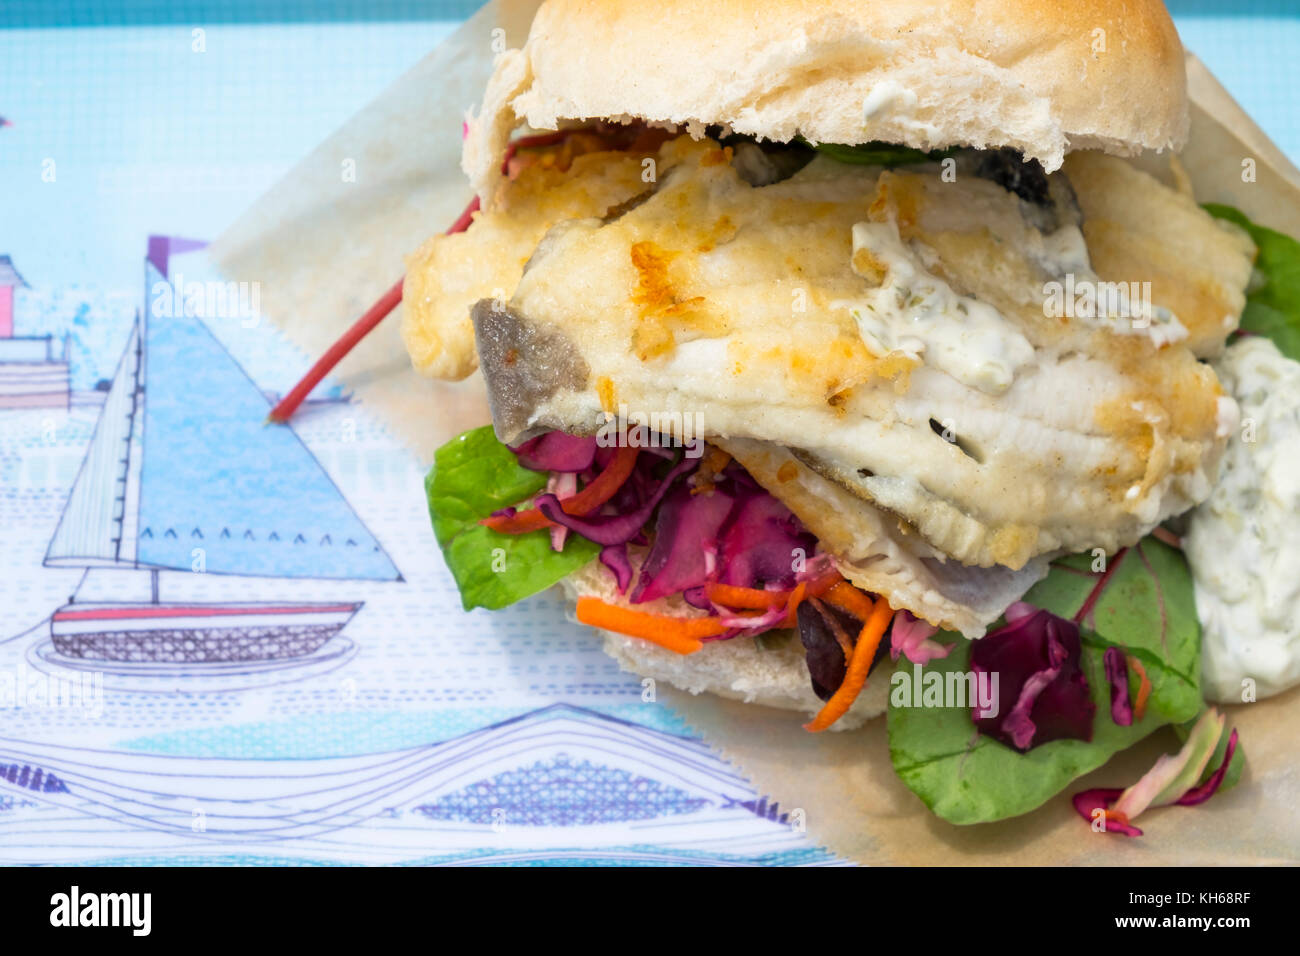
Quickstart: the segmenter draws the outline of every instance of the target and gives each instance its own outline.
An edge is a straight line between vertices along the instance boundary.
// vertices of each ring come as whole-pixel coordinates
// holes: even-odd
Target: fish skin
[[[476,346],[487,387],[494,428],[499,439],[507,444],[515,444],[528,437],[527,431],[543,430],[548,423],[537,418],[536,411],[561,390],[575,390],[584,387],[591,375],[588,365],[572,341],[559,331],[534,324],[508,305],[493,299],[482,299],[473,306],[472,313]],[[549,427],[564,427],[568,423],[554,422]]]

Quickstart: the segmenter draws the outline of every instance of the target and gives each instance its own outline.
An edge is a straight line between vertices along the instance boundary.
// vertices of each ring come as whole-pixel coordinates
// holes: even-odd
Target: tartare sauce
[[[1224,455],[1219,482],[1208,500],[1194,510],[1183,546],[1194,575],[1197,609],[1203,628],[1202,674],[1205,694],[1211,700],[1236,703],[1249,698],[1247,679],[1254,681],[1254,697],[1274,695],[1300,682],[1300,363],[1284,357],[1269,339],[1251,336],[1230,347],[1214,365],[1223,384],[1239,403],[1241,419]]]
[[[901,240],[896,223],[892,221],[855,223],[852,232],[853,272],[879,284],[858,299],[834,304],[848,309],[858,326],[863,341],[879,356],[896,350],[921,359],[967,385],[998,395],[1012,385],[1016,371],[1034,359],[1034,347],[994,306],[958,293],[946,282],[928,271],[916,251]]]

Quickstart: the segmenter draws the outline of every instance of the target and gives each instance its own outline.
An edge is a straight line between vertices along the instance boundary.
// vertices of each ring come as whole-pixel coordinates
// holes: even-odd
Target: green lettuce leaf
[[[898,776],[941,818],[959,824],[994,821],[1030,812],[1080,777],[1165,724],[1181,724],[1194,718],[1203,707],[1199,684],[1200,625],[1196,614],[1190,573],[1181,553],[1149,537],[1137,545],[1111,558],[1106,573],[1093,574],[1086,554],[1057,561],[1049,575],[1026,595],[1025,601],[1066,618],[1080,619],[1082,644],[1081,664],[1096,704],[1093,740],[1054,740],[1022,754],[988,737],[976,735],[969,708],[902,707],[891,701],[887,719],[891,758]],[[1128,727],[1117,726],[1110,717],[1110,686],[1103,665],[1103,654],[1109,646],[1118,646],[1141,661],[1153,686],[1144,717]],[[952,633],[957,646],[948,657],[925,665],[924,674],[968,671],[970,642]],[[914,667],[903,659],[898,668]]]
[[[425,486],[435,537],[461,593],[463,608],[500,609],[550,587],[595,558],[600,546],[570,533],[561,552],[552,551],[546,530],[519,535],[498,534],[477,522],[502,508],[517,505],[544,489],[547,475],[520,467],[513,453],[497,439],[490,425],[461,434],[437,450],[433,467],[426,477]]]
[[[1204,208],[1214,216],[1237,224],[1246,230],[1259,249],[1255,265],[1256,281],[1261,283],[1249,292],[1240,327],[1244,330],[1268,336],[1285,356],[1300,361],[1300,242],[1290,236],[1256,224],[1234,207],[1217,204],[1206,204]]]
[[[841,163],[860,165],[877,165],[887,167],[921,163],[938,160],[951,155],[956,151],[955,147],[927,152],[909,147],[882,142],[870,142],[865,144],[849,145],[822,143],[813,146],[816,150]]]

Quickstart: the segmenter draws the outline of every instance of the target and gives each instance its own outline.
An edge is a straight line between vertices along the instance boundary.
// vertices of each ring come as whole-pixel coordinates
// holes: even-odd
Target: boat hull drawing
[[[292,660],[312,654],[344,628],[362,604],[295,603],[207,604],[73,604],[60,608],[51,618],[51,637],[54,650],[63,657],[89,661],[171,664],[218,664]]]

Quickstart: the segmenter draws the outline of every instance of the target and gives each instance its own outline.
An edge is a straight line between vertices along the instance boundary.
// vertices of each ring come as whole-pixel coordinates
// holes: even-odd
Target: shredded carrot
[[[602,472],[590,483],[579,492],[560,503],[565,513],[575,515],[587,515],[608,501],[622,486],[631,473],[635,465],[639,449],[631,446],[623,446],[616,449],[614,457]]]
[[[810,732],[820,732],[831,726],[848,711],[864,687],[877,650],[894,613],[885,596],[880,596],[875,603],[860,633],[843,682],[812,721],[803,726]]]
[[[479,523],[497,532],[508,534],[520,534],[545,528],[550,527],[553,523],[535,508],[517,511],[514,515],[494,515],[481,519]]]
[[[821,597],[844,579],[834,568],[809,582],[801,582],[800,586],[806,585],[805,591],[801,594],[797,586],[787,605],[787,616],[784,627],[795,627],[797,623],[797,610],[802,601],[811,597]]]
[[[868,620],[874,607],[873,601],[863,592],[846,581],[842,580],[828,589],[825,595],[827,601],[864,622]]]
[[[793,592],[789,590],[768,590],[730,585],[714,582],[706,584],[706,594],[711,601],[730,608],[766,610],[779,605],[784,605],[789,599]]]
[[[783,622],[783,627],[792,628],[797,626],[797,611],[799,606],[805,598],[808,588],[807,582],[799,582],[791,593],[786,604],[786,616]]]
[[[765,611],[785,605],[785,619],[781,626],[793,628],[796,621],[795,615],[806,596],[822,593],[836,581],[820,579],[815,581],[801,581],[788,591],[765,591],[761,588],[742,588],[734,584],[721,584],[713,580],[704,587],[709,600],[717,604],[738,609]]]
[[[1136,671],[1140,679],[1139,688],[1134,700],[1134,715],[1136,719],[1141,720],[1145,713],[1146,705],[1152,689],[1152,685],[1142,663],[1133,655],[1129,654],[1125,656],[1129,667]]]
[[[707,617],[684,618],[665,616],[619,607],[592,597],[580,597],[577,602],[577,619],[584,624],[647,640],[680,654],[690,654],[700,650],[703,645],[700,638],[715,636],[728,630],[717,618]]]
[[[809,596],[820,597],[842,580],[844,580],[837,570],[832,568],[817,578],[813,579],[809,584],[809,588],[808,592]]]
[[[625,446],[617,449],[613,458],[603,471],[577,494],[561,501],[561,509],[567,514],[578,516],[590,514],[611,498],[625,482],[635,466],[638,451],[636,447]],[[534,507],[509,516],[501,515],[481,519],[479,523],[501,533],[514,534],[524,533],[552,526],[552,522]]]

